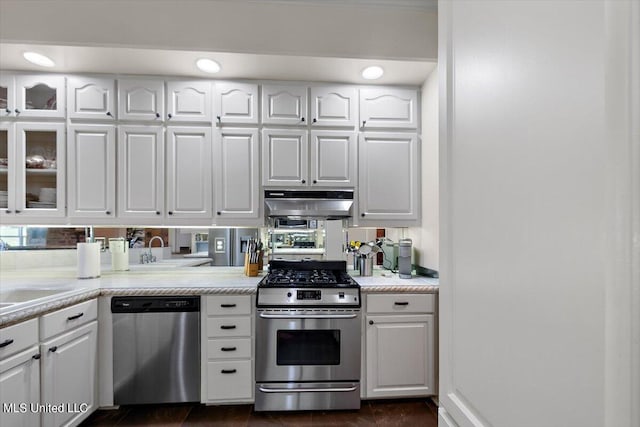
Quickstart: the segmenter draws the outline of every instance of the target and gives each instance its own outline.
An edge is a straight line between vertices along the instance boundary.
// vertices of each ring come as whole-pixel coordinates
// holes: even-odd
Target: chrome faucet
[[[155,239],[159,239],[161,243],[161,248],[165,247],[164,246],[164,242],[163,239],[159,236],[154,236],[150,239],[149,244],[149,251],[147,255],[147,262],[151,263],[156,261],[157,260],[155,256],[153,256],[151,248],[152,247],[152,243]]]

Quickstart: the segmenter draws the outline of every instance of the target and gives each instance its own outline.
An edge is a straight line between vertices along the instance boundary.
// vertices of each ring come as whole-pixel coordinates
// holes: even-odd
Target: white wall
[[[630,162],[616,166],[619,152],[631,153],[629,138],[616,138],[609,128],[611,105],[620,106],[626,120],[638,121],[638,110],[630,120],[629,100],[608,91],[607,84],[620,78],[629,79],[629,68],[609,67],[608,49],[621,41],[629,44],[629,33],[611,38],[618,23],[611,19],[612,4],[629,8],[630,2],[602,1],[445,1],[439,4],[439,39],[441,151],[440,380],[441,426],[449,415],[459,426],[528,427],[638,427],[637,417],[632,420],[630,407],[638,408],[637,376],[609,383],[605,367],[618,358],[628,372],[636,364],[628,347],[639,339],[629,334],[609,342],[614,323],[637,332],[638,318],[630,316],[634,306],[608,290],[613,286],[629,295],[637,295],[638,287],[624,271],[640,262],[633,255],[630,228],[616,225],[631,221],[632,186]],[[625,197],[610,197],[615,182]],[[626,317],[616,314],[615,304],[622,308]],[[632,79],[637,85],[640,74],[636,71]]]
[[[422,132],[421,137],[421,212],[422,218],[420,227],[412,227],[407,230],[406,236],[412,239],[414,251],[414,258],[413,263],[433,270],[439,270],[439,143],[438,112],[438,75],[437,70],[430,74],[421,89]]]

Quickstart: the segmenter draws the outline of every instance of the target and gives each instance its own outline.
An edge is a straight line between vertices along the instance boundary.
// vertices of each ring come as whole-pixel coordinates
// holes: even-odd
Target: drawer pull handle
[[[85,314],[82,312],[78,314],[73,316],[68,317],[67,320],[70,321],[75,320],[83,316]]]
[[[394,302],[394,305],[403,306],[408,306],[409,304],[409,302]]]
[[[8,339],[1,343],[0,344],[0,348],[3,348],[13,343],[15,341],[12,339]]]
[[[42,357],[41,356],[39,353],[34,355],[33,354],[32,359],[37,360],[38,360]]]
[[[228,304],[221,304],[221,307],[224,308],[233,308],[237,306],[235,303],[230,303]]]
[[[235,351],[238,349],[235,347],[223,347],[222,346],[221,351],[226,352]]]
[[[57,351],[58,347],[56,346],[54,346],[50,348],[49,349],[48,351],[53,353]]]
[[[237,370],[235,369],[222,369],[221,372],[223,374],[232,374],[237,372]]]
[[[236,327],[236,325],[221,325],[221,329],[226,330],[235,329]]]

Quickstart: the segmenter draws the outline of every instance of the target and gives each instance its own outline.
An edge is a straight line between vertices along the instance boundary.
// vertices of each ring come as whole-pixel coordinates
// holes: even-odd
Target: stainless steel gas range
[[[257,292],[255,386],[255,411],[355,409],[360,409],[361,336],[360,287],[346,272],[346,261],[277,261],[270,261],[268,275],[259,283]]]

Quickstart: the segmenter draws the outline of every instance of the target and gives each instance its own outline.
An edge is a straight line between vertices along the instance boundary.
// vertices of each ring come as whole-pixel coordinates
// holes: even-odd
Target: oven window
[[[281,366],[286,365],[338,365],[340,362],[340,330],[323,330],[277,330],[277,365]]]

